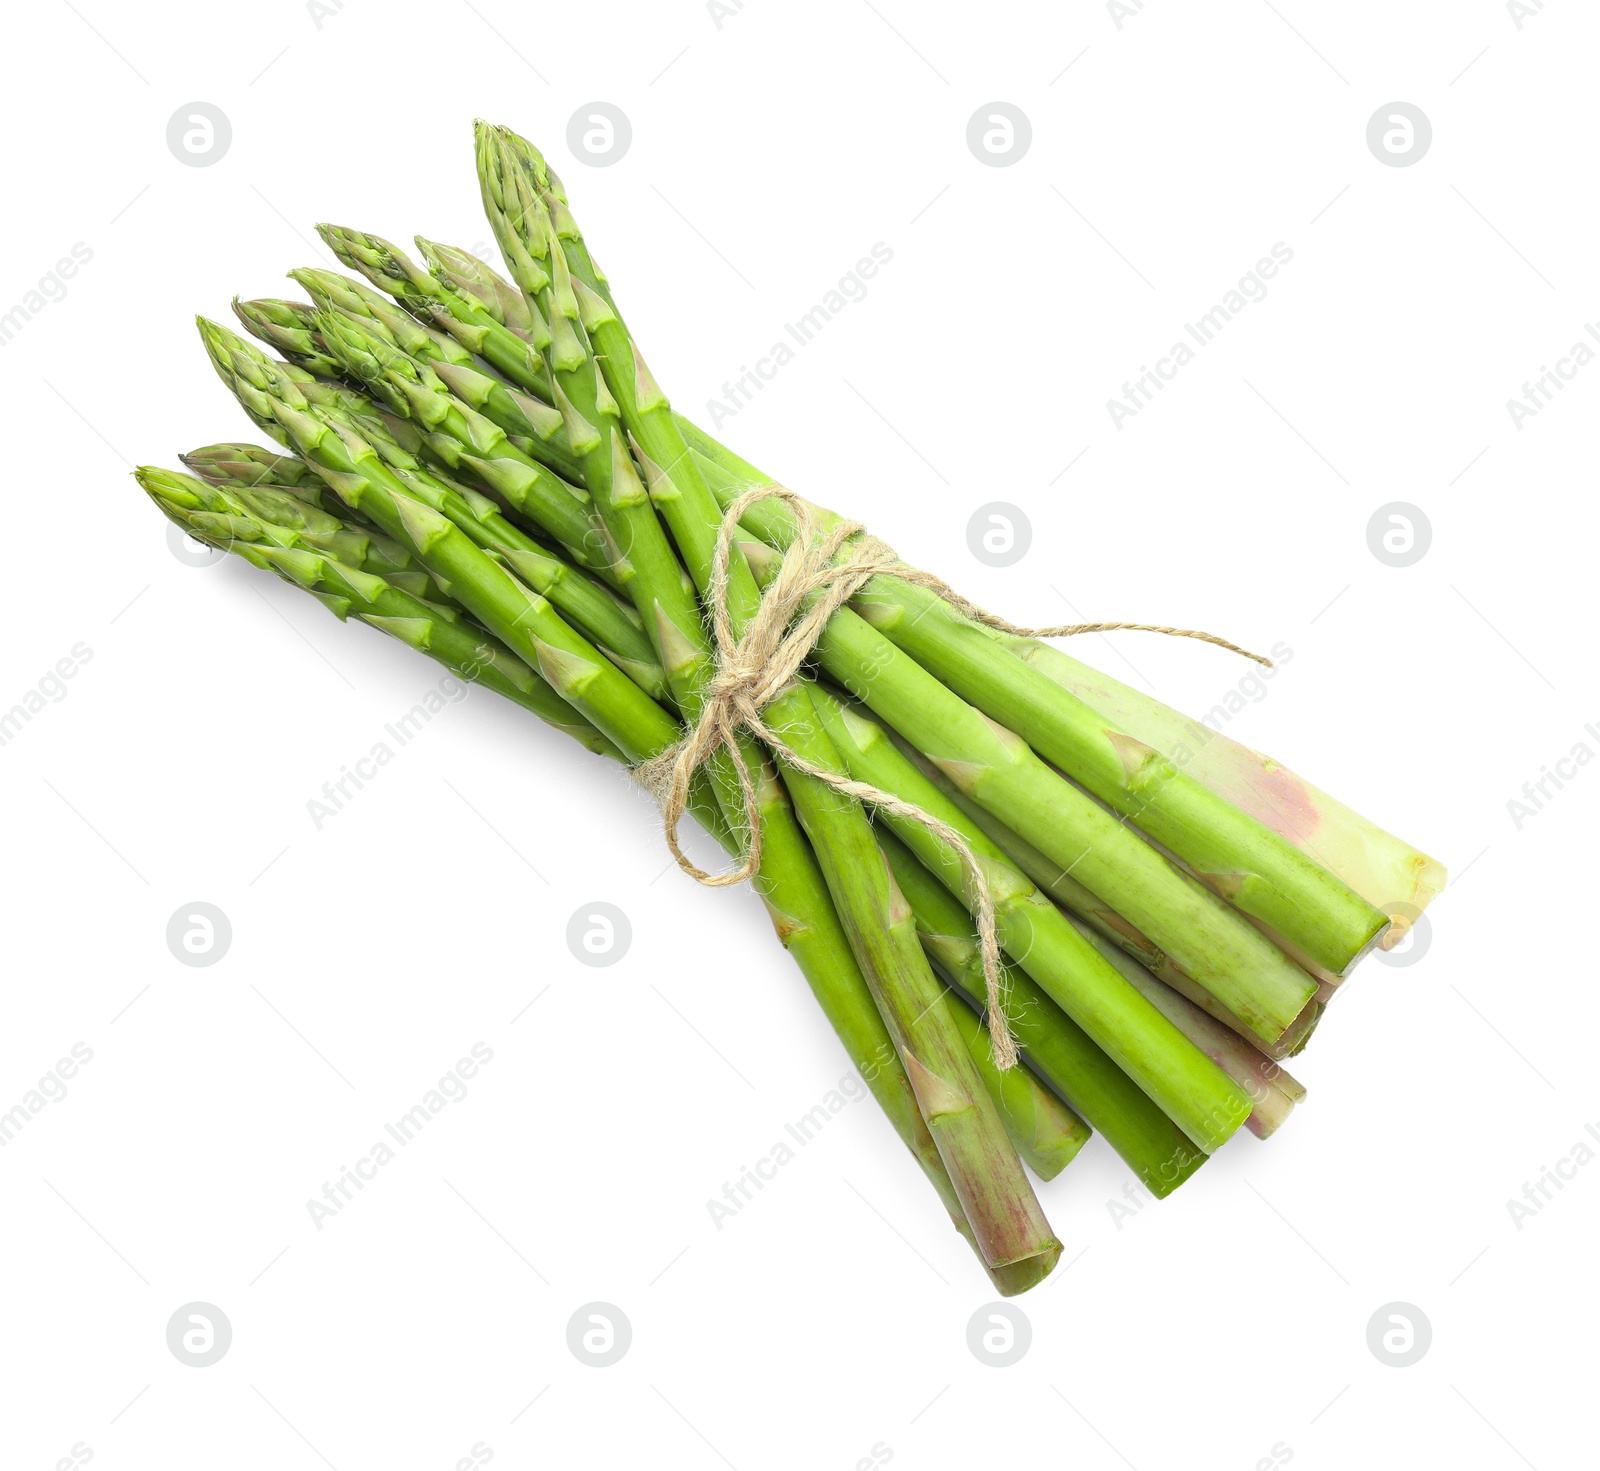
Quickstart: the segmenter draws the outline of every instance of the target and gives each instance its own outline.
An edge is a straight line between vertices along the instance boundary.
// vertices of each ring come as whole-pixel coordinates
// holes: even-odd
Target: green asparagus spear
[[[1295,1104],[1305,1098],[1305,1089],[1274,1060],[1155,977],[1127,953],[1080,921],[1074,921],[1074,927],[1132,984],[1249,1096],[1252,1110],[1245,1124],[1256,1137],[1266,1139],[1287,1119]]]
[[[968,1240],[996,1287],[1005,1297],[1022,1293],[1044,1279],[1055,1260],[1035,1257],[1008,1266],[988,1263],[921,1109],[920,1099],[857,962],[813,854],[791,808],[787,791],[765,760],[756,775],[764,860],[753,883],[783,944],[797,960],[818,1001],[852,1061],[938,1193],[958,1231]],[[738,844],[731,836],[721,839],[730,856],[738,853]],[[1022,1129],[1027,1115],[1019,1111],[1011,1126]]]

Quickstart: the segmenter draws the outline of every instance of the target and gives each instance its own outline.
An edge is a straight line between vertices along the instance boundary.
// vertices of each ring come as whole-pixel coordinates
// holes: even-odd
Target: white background
[[[1413,1467],[1591,1465],[1598,1166],[1516,1228],[1506,1206],[1594,1123],[1593,766],[1518,830],[1506,804],[1600,720],[1591,616],[1596,365],[1519,431],[1504,405],[1598,317],[1591,8],[1553,2],[1519,29],[1502,3],[1148,3],[1118,28],[1104,6],[752,0],[720,24],[689,1],[575,6],[354,1],[318,22],[291,0],[244,7],[47,0],[6,20],[8,227],[0,241],[0,305],[17,303],[80,241],[93,259],[0,350],[7,435],[4,708],[81,641],[93,657],[0,754],[6,944],[0,1110],[81,1042],[94,1059],[0,1154],[0,1462],[24,1471],[92,1450],[95,1467],[448,1468],[492,1448],[495,1464],[771,1468],[1065,1464],[1083,1468]],[[746,455],[1017,619],[1124,618],[1202,627],[1294,658],[1231,728],[1450,865],[1424,962],[1362,969],[1294,1069],[1312,1095],[1272,1141],[1242,1137],[1171,1200],[1113,1220],[1128,1172],[1098,1140],[1041,1196],[1067,1251],[1056,1277],[1022,1302],[1034,1342],[1014,1368],[977,1363],[965,1327],[993,1293],[873,1104],[854,1104],[720,1232],[705,1205],[848,1068],[750,894],[702,891],[670,869],[650,809],[620,776],[486,694],[451,707],[320,832],[305,805],[422,695],[440,671],[241,565],[185,566],[126,472],[213,439],[258,438],[209,371],[190,322],[322,258],[315,220],[481,245],[469,126],[481,114],[545,146],[662,382],[694,416],[879,241],[894,260],[723,432]],[[1185,710],[1209,709],[1249,672],[1221,650],[1127,633],[1073,650]],[[1294,260],[1154,404],[1117,430],[1105,402],[1280,241]],[[470,1091],[319,1232],[305,1205],[477,1042],[494,1050]],[[563,939],[572,912],[603,898],[631,916],[633,950],[611,970],[580,967]],[[1007,572],[974,561],[964,531],[974,508],[999,499],[1026,509],[1034,549]],[[634,1345],[614,1368],[581,1366],[565,1346],[568,1316],[596,1299],[627,1313]],[[1385,168],[1366,147],[1368,117],[1398,98],[1432,119],[1433,147],[1414,167]],[[213,968],[182,967],[164,943],[169,916],[197,899],[228,914],[233,946]],[[968,118],[997,98],[1028,114],[1033,146],[1013,167],[983,167],[965,146]],[[213,1368],[181,1365],[164,1342],[173,1310],[198,1299],[226,1312],[234,1343]],[[1388,568],[1367,549],[1368,517],[1391,500],[1424,510],[1434,544],[1416,566]],[[168,118],[196,99],[226,112],[234,140],[220,162],[187,168],[165,146]],[[567,119],[598,98],[632,119],[632,150],[604,170],[571,158]],[[1367,1349],[1368,1318],[1398,1300],[1432,1321],[1428,1355],[1396,1370]]]

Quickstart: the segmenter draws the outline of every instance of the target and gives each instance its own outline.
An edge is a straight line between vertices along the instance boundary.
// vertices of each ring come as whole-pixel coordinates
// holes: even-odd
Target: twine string
[[[666,842],[681,870],[705,886],[732,886],[755,876],[762,857],[759,793],[742,738],[746,732],[769,748],[786,766],[868,806],[922,826],[956,854],[975,910],[985,985],[987,1023],[996,1062],[1003,1070],[1015,1066],[1018,1052],[1006,1016],[994,903],[980,860],[956,829],[913,803],[801,757],[764,718],[766,708],[793,685],[831,618],[872,578],[885,574],[934,592],[968,619],[1019,637],[1053,637],[1119,629],[1141,630],[1204,640],[1269,666],[1271,661],[1203,631],[1133,623],[1090,623],[1032,628],[1012,624],[970,602],[935,575],[904,566],[893,549],[855,522],[837,519],[825,527],[811,503],[783,486],[769,485],[746,491],[728,506],[718,531],[707,597],[714,642],[715,672],[705,688],[700,713],[682,740],[637,767],[635,775],[660,805]],[[680,847],[678,833],[695,773],[709,762],[727,762],[738,783],[746,824],[742,857],[735,867],[714,874],[701,869]],[[732,546],[742,518],[757,502],[782,499],[794,515],[795,533],[743,634],[736,634],[729,609],[728,585]]]

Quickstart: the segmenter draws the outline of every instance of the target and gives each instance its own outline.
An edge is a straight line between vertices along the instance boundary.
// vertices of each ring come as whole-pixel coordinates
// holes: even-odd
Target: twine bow
[[[732,886],[752,877],[761,865],[762,843],[758,797],[749,757],[740,742],[745,731],[766,745],[785,765],[875,809],[919,824],[955,852],[974,903],[985,980],[987,1024],[997,1065],[1008,1070],[1017,1062],[1017,1048],[1006,1019],[993,900],[977,856],[959,832],[929,812],[871,784],[858,781],[802,757],[763,718],[766,707],[793,684],[831,618],[874,576],[888,575],[933,591],[969,619],[1019,637],[1050,637],[1119,629],[1144,630],[1207,641],[1271,667],[1270,660],[1202,631],[1133,623],[1090,623],[1033,628],[1014,625],[971,603],[934,575],[904,566],[893,549],[855,522],[837,519],[824,526],[811,503],[783,486],[771,485],[746,491],[728,506],[719,529],[706,601],[711,614],[716,671],[706,687],[700,717],[682,740],[636,768],[636,776],[661,806],[665,839],[681,870],[707,886]],[[740,786],[746,821],[745,853],[735,868],[713,874],[699,868],[682,850],[677,835],[694,775],[705,763],[726,757]],[[732,544],[746,511],[767,498],[783,500],[794,515],[795,532],[744,634],[736,636],[728,609],[728,583]]]

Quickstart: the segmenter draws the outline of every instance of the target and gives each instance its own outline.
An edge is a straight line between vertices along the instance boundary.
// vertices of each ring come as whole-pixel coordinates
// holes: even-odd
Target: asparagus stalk
[[[1008,963],[1004,967],[1008,1017],[1027,1062],[1106,1139],[1154,1196],[1165,1197],[1192,1175],[1208,1158],[1054,1002],[1020,969]],[[977,1009],[984,1006],[986,986],[978,935],[965,909],[886,828],[878,828],[878,840],[915,915],[919,938],[930,958]]]
[[[687,445],[667,398],[650,371],[605,282],[589,256],[580,231],[543,157],[520,135],[479,122],[475,131],[484,198],[498,237],[508,233],[539,262],[550,260],[556,285],[565,280],[572,297],[569,305],[562,297],[560,310],[576,312],[645,472],[654,506],[668,525],[692,576],[699,567],[709,574],[722,515]],[[760,594],[740,552],[731,559],[729,596],[738,623],[749,620]],[[530,229],[518,230],[516,217],[506,209],[508,194],[536,217],[544,238],[535,241]],[[703,596],[704,580],[696,578]]]
[[[1061,1251],[1027,1183],[992,1100],[972,1061],[917,938],[914,918],[857,802],[812,778],[787,783],[801,823],[809,837],[862,970],[901,1053],[921,1107],[986,1261],[992,1266],[1036,1264],[1041,1274],[1051,1270]],[[784,732],[800,757],[819,767],[838,760],[820,727],[795,720]]]
[[[534,145],[511,130],[479,122],[475,129],[481,186],[487,215],[514,270],[529,255],[546,262],[545,235],[554,243],[582,322],[645,471],[653,501],[672,530],[691,568],[710,565],[720,514],[705,477],[712,464],[691,451],[684,435],[687,422],[674,412],[625,325],[609,283],[590,254],[557,176]],[[488,311],[490,301],[502,298],[507,285],[488,265],[465,251],[434,247],[449,254],[452,264],[442,272],[453,285]],[[745,618],[760,595],[741,563],[742,553],[732,559],[730,596]],[[507,177],[513,178],[513,196],[529,214],[538,212],[542,228],[520,235],[506,208]]]
[[[583,329],[571,287],[536,200],[527,194],[519,176],[504,180],[484,174],[480,179],[490,222],[514,266],[515,279],[530,310],[547,324],[545,348],[547,375],[571,444],[582,459],[584,478],[617,549],[626,559],[625,585],[652,634],[687,725],[692,728],[703,710],[703,690],[712,673],[712,658],[693,590],[658,520],[624,440],[619,406],[610,394]],[[750,798],[727,751],[718,751],[707,766],[731,822],[754,820]],[[740,746],[743,769],[748,774],[758,758],[753,743],[745,739]]]
[[[1304,1099],[1306,1090],[1278,1063],[1159,980],[1117,946],[1076,920],[1075,927],[1164,1015],[1248,1095],[1252,1107],[1245,1124],[1256,1137],[1266,1139],[1287,1119],[1295,1103]]]
[[[988,1261],[923,1113],[919,1094],[880,1012],[839,919],[818,864],[794,816],[787,792],[768,762],[762,760],[756,780],[765,861],[752,882],[783,945],[797,961],[819,1003],[858,1071],[937,1191],[957,1230],[966,1238],[1002,1296],[1016,1295],[1038,1284],[1054,1264],[1054,1258],[1033,1257],[1014,1264],[994,1265]],[[738,843],[718,817],[719,838],[730,855],[737,855]],[[1028,1117],[1019,1108],[1010,1125],[1021,1132]]]
[[[629,559],[627,588],[654,635],[687,725],[693,729],[704,708],[704,689],[713,672],[710,645],[702,627],[694,590],[663,530],[624,439],[623,407],[613,396],[586,333],[570,275],[536,190],[520,169],[503,167],[494,132],[480,124],[477,133],[481,192],[489,220],[527,304],[547,324],[546,365],[553,392],[575,450],[584,456],[584,478],[616,545]],[[718,751],[709,766],[716,789],[724,794],[730,818],[739,799],[739,781],[729,753]],[[748,772],[756,753],[748,738],[740,746],[742,764]]]
[[[545,358],[555,403],[566,423],[568,440],[581,461],[585,483],[618,548],[629,564],[626,587],[654,637],[663,662],[680,684],[680,703],[690,724],[700,708],[694,689],[710,675],[710,655],[693,592],[650,502],[626,444],[620,411],[591,352],[559,253],[551,250],[547,227],[537,212],[537,200],[513,194],[509,207],[490,217],[503,248],[516,253],[515,277],[527,301],[540,310],[550,332]]]
[[[917,771],[878,724],[818,689],[813,699],[824,726],[856,778],[890,792],[939,818],[959,833],[979,859],[994,908],[999,939],[1009,954],[1117,1063],[1201,1149],[1212,1153],[1243,1123],[1251,1108],[1242,1091],[1088,943],[966,814]],[[971,910],[977,904],[966,873],[950,846],[927,828],[890,814],[883,819],[937,879]]]

